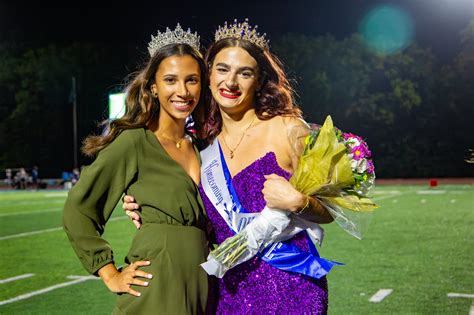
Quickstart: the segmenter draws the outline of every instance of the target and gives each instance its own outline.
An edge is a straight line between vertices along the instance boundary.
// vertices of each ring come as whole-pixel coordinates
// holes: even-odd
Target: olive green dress
[[[132,195],[141,206],[142,228],[136,232],[126,260],[127,264],[138,260],[150,260],[152,265],[140,268],[154,275],[152,280],[140,279],[149,282],[149,287],[132,286],[142,294],[139,298],[128,294],[118,295],[114,314],[199,314],[205,311],[208,289],[208,281],[207,274],[199,265],[204,262],[208,252],[205,224],[206,218],[196,184],[180,165],[169,156],[153,133],[145,128],[124,131],[110,144],[99,153],[95,161],[83,170],[79,181],[70,191],[64,208],[63,225],[73,248],[87,271],[94,275],[103,266],[114,261],[113,252],[108,242],[101,237],[105,224],[124,193]]]

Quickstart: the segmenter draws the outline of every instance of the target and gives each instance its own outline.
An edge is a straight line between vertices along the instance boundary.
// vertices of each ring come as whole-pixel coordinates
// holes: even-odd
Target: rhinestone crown
[[[148,50],[151,57],[159,49],[167,45],[174,44],[188,44],[199,52],[199,42],[200,38],[196,31],[193,35],[190,30],[184,31],[178,23],[174,31],[172,31],[167,27],[165,32],[158,31],[156,36],[151,35],[151,40],[148,44]]]
[[[265,39],[266,33],[260,35],[257,31],[258,26],[257,25],[253,28],[249,25],[247,17],[244,22],[240,23],[237,22],[237,19],[234,20],[235,23],[228,25],[226,21],[223,27],[219,26],[215,34],[215,40],[216,42],[222,39],[229,38],[241,39],[246,40],[256,45],[262,49],[268,50],[269,46],[269,40]]]

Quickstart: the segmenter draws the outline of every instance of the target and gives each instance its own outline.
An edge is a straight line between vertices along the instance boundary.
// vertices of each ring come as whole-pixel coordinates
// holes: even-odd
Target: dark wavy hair
[[[86,155],[92,157],[109,144],[124,130],[128,129],[143,128],[159,118],[160,105],[158,99],[152,96],[151,87],[155,82],[155,75],[161,62],[166,58],[173,56],[182,56],[189,55],[197,61],[200,67],[201,81],[201,87],[207,86],[207,73],[205,64],[201,53],[192,47],[186,44],[171,44],[163,47],[156,52],[140,71],[133,73],[129,76],[129,81],[124,90],[126,94],[125,104],[126,108],[124,116],[118,119],[111,121],[106,120],[100,124],[106,127],[106,131],[104,135],[93,135],[89,136],[83,141],[82,152]],[[193,119],[195,123],[194,127],[198,136],[202,136],[202,127],[204,119],[205,88],[201,88],[200,100],[192,114]]]
[[[205,58],[205,62],[211,72],[215,57],[221,50],[231,47],[239,47],[246,50],[257,62],[259,71],[259,79],[261,87],[256,96],[255,111],[258,118],[263,120],[267,120],[279,115],[283,116],[302,117],[302,111],[294,102],[294,91],[289,82],[286,76],[281,62],[277,57],[267,50],[263,50],[249,41],[231,38],[226,38],[213,43],[208,49]],[[222,119],[217,102],[213,98],[209,91],[207,95],[209,105],[206,114],[207,118],[203,126],[204,134],[208,140],[212,140],[220,133],[222,126]]]

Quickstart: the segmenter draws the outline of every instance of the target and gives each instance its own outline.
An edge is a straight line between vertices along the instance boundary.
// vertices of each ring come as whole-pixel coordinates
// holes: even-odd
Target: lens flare
[[[402,9],[392,5],[382,5],[376,7],[366,14],[359,26],[359,32],[361,33],[366,44],[369,48],[378,54],[383,54],[383,55],[396,53],[408,46],[412,41],[414,33],[414,27],[411,17]]]

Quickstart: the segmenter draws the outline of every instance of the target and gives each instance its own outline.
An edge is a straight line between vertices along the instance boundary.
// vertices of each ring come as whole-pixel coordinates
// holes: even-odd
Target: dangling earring
[[[260,90],[257,90],[256,93],[256,97],[260,97],[261,95],[261,94]]]

